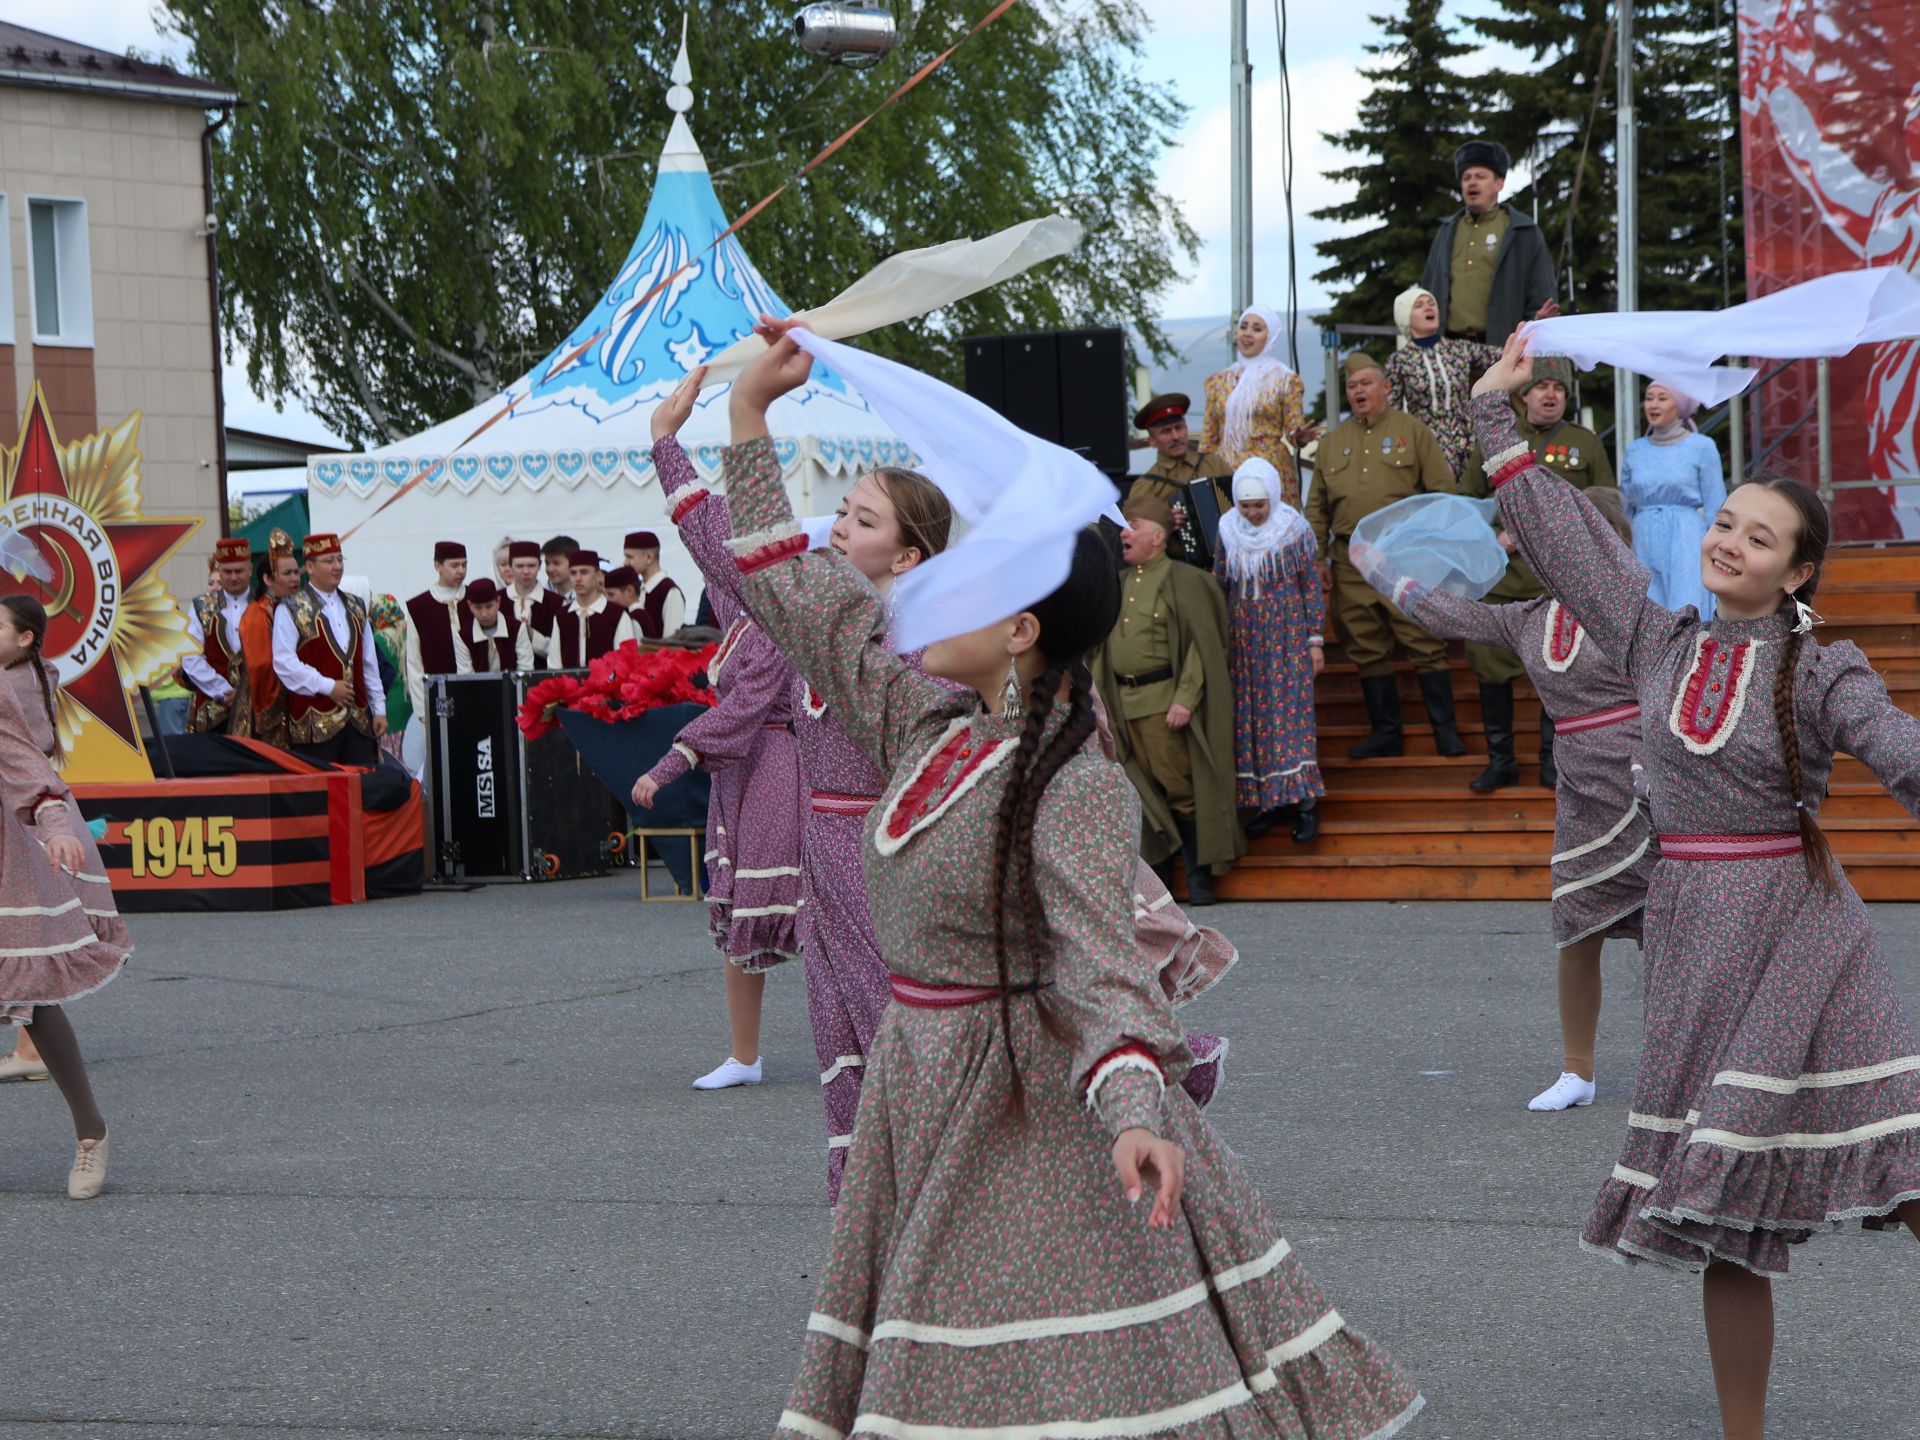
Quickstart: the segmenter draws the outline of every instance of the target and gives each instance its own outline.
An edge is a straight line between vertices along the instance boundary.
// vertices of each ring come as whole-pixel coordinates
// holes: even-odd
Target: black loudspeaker
[[[1078,451],[1111,477],[1124,477],[1128,468],[1127,431],[1130,401],[1125,372],[1125,337],[1119,327],[1022,335],[970,337],[963,340],[966,392],[1029,433]]]
[[[555,674],[587,675],[585,670],[429,677],[427,729],[435,872],[443,880],[570,878],[608,873],[611,798],[561,729],[529,743],[520,732],[515,719],[528,687]]]

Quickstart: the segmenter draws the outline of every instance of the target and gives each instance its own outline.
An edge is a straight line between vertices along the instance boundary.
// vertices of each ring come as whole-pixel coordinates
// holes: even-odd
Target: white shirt
[[[457,647],[461,652],[461,658],[468,666],[468,673],[498,673],[498,650],[490,642],[506,637],[508,622],[503,612],[491,628],[482,627],[476,618],[471,619],[468,634]],[[532,670],[534,652],[530,625],[521,623],[514,636],[514,669]],[[474,666],[469,645],[488,641],[483,652],[484,664]]]
[[[551,635],[534,634],[533,625],[534,613],[549,592],[542,584],[536,583],[535,587],[523,596],[516,587],[508,587],[507,598],[524,634],[528,636],[534,656],[546,657],[551,642]]]
[[[578,652],[583,666],[588,663],[589,650],[588,617],[598,615],[608,608],[610,603],[604,590],[591,605],[582,609],[576,596],[570,613],[565,622],[577,626]],[[623,612],[619,617],[614,636],[614,647],[641,638],[631,616]],[[559,669],[559,652],[556,646],[550,666]]]
[[[225,676],[217,674],[205,658],[206,637],[197,606],[189,605],[187,631],[195,649],[182,661],[181,669],[198,692],[215,700],[226,701],[233,699],[234,691]],[[219,594],[223,633],[228,654],[237,656],[241,650],[238,625],[250,602],[247,592],[235,597],[222,590]]]
[[[283,603],[275,608],[273,622],[273,662],[276,675],[289,692],[306,696],[329,696],[334,682],[303,661],[297,653],[299,635],[290,607]],[[361,641],[361,671],[371,714],[381,716],[386,714],[385,694],[381,686],[371,623],[363,623]],[[338,589],[323,593],[309,586],[320,605],[321,613],[342,653],[350,650],[352,633],[343,599]]]
[[[426,674],[417,629],[409,612],[404,663],[407,689],[413,712],[424,717],[426,713]],[[461,619],[459,607],[465,589],[449,589],[436,583],[429,586],[428,593],[447,608],[449,621],[448,633],[455,658],[455,674],[472,673],[471,657],[461,642]]]
[[[683,626],[685,614],[685,591],[677,589],[665,599],[662,611],[662,637],[672,636]],[[641,589],[642,602],[671,577],[662,571],[651,578],[643,581]]]

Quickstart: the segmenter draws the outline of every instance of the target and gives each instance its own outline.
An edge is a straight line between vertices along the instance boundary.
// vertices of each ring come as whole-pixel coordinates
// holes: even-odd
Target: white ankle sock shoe
[[[1593,1102],[1596,1091],[1594,1082],[1585,1080],[1570,1072],[1563,1072],[1554,1084],[1531,1100],[1528,1105],[1529,1111],[1542,1112],[1560,1111],[1568,1108],[1590,1106]]]
[[[751,1065],[744,1065],[729,1055],[725,1063],[692,1082],[693,1088],[705,1090],[713,1090],[745,1085],[758,1085],[762,1079],[762,1060],[757,1060]]]

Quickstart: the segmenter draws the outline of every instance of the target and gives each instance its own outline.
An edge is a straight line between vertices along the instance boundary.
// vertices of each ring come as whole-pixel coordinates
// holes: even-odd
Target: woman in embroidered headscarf
[[[1698,558],[1711,520],[1728,496],[1719,452],[1713,441],[1698,433],[1693,418],[1700,405],[1695,399],[1658,382],[1647,384],[1642,405],[1649,433],[1630,442],[1622,455],[1620,485],[1635,530],[1634,551],[1652,574],[1651,599],[1668,610],[1694,606],[1703,622],[1713,617],[1714,597],[1705,587]]]
[[[1236,359],[1230,367],[1205,379],[1206,411],[1201,450],[1220,453],[1235,467],[1255,455],[1269,462],[1279,474],[1284,502],[1298,508],[1302,494],[1293,447],[1305,446],[1321,432],[1307,423],[1304,411],[1304,381],[1278,357],[1283,338],[1279,315],[1267,307],[1254,305],[1241,315],[1235,331]]]
[[[1416,284],[1403,291],[1394,301],[1394,322],[1398,333],[1397,350],[1383,367],[1390,383],[1393,404],[1423,422],[1433,432],[1456,476],[1465,474],[1472,446],[1469,398],[1472,382],[1500,357],[1500,347],[1442,334],[1438,304],[1431,292]]]
[[[1269,462],[1254,456],[1237,467],[1233,484],[1235,507],[1222,518],[1215,572],[1228,598],[1229,664],[1235,696],[1236,800],[1241,809],[1258,812],[1247,833],[1262,834],[1287,811],[1293,812],[1292,839],[1304,845],[1318,830],[1317,800],[1325,791],[1317,764],[1313,685],[1323,666],[1324,603],[1319,584],[1312,531],[1299,511],[1282,500],[1280,476]]]

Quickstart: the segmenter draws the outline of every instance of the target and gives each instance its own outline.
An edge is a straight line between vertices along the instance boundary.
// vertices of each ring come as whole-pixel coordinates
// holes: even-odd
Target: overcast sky
[[[1147,74],[1170,81],[1190,108],[1186,126],[1159,166],[1163,189],[1177,200],[1203,242],[1197,266],[1164,297],[1163,314],[1172,317],[1224,314],[1228,306],[1229,0],[1143,0],[1153,28],[1144,65]],[[1367,59],[1362,47],[1380,33],[1369,12],[1399,9],[1400,0],[1376,0],[1359,6],[1316,0],[1291,0],[1288,16],[1295,166],[1294,204],[1301,306],[1318,307],[1328,298],[1310,276],[1321,266],[1313,247],[1333,231],[1308,213],[1344,197],[1346,189],[1322,177],[1348,160],[1321,139],[1321,131],[1347,128],[1367,87],[1357,70]],[[1284,306],[1288,231],[1279,180],[1282,137],[1275,0],[1250,0],[1249,51],[1254,73],[1255,290],[1262,302]],[[151,0],[70,0],[54,17],[46,0],[0,0],[0,18],[119,53],[131,47],[173,59],[182,54],[178,39],[160,33]],[[250,393],[241,367],[229,365],[226,380],[229,424],[316,440],[329,438],[304,408],[289,406],[284,416]],[[1487,8],[1490,0],[1454,0],[1449,9],[1461,14]],[[751,253],[751,229],[742,238]]]

